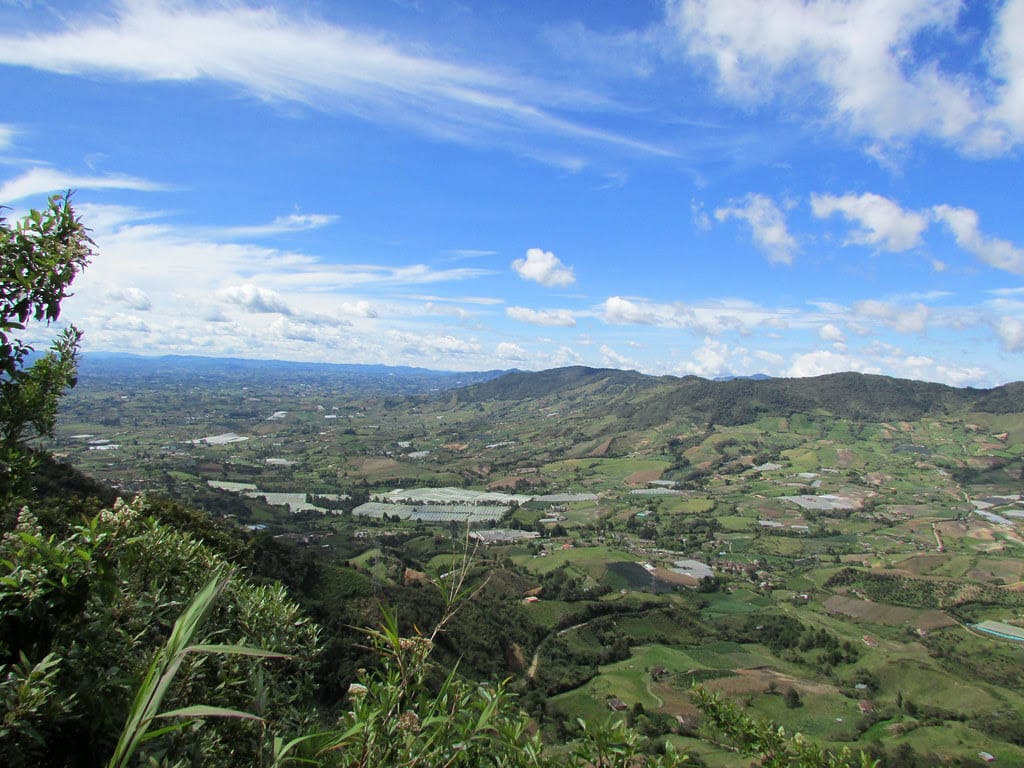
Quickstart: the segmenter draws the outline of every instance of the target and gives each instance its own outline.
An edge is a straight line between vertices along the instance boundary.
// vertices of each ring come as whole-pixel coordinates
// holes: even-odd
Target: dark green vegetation
[[[59,334],[48,352],[32,360],[35,349],[22,338],[30,323],[43,321],[47,323],[59,319],[62,300],[68,295],[71,283],[92,255],[92,242],[71,206],[70,195],[52,198],[46,211],[32,211],[26,218],[10,225],[0,216],[0,498],[9,498],[29,469],[31,456],[20,448],[22,440],[33,435],[49,435],[53,429],[59,396],[76,382],[76,358],[81,332],[72,325]]]
[[[855,760],[896,766],[976,763],[981,750],[1010,765],[1024,761],[1022,645],[971,629],[982,620],[1024,625],[1021,497],[1024,408],[1019,384],[984,392],[851,374],[812,379],[712,382],[577,368],[491,378],[464,389],[422,372],[395,372],[405,383],[371,381],[351,370],[169,360],[147,369],[137,361],[96,361],[64,402],[52,441],[45,423],[10,439],[0,552],[1,753],[7,764],[102,765],[114,754],[169,765],[283,764],[301,755],[327,765],[749,765],[846,765]],[[487,508],[471,495],[514,490],[502,502],[504,538],[474,545],[475,529],[437,511]],[[398,487],[412,512],[360,516],[365,500]],[[9,402],[18,403],[31,379],[7,374]],[[111,485],[128,497],[145,490],[149,499],[113,505]],[[73,376],[47,380],[52,404]],[[143,713],[177,711],[169,730]],[[422,506],[438,523],[411,517]]]

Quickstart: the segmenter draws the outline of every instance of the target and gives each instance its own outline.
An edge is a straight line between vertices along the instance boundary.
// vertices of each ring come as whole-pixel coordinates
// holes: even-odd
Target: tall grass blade
[[[124,728],[107,768],[125,768],[144,737],[189,649],[189,644],[197,629],[228,582],[228,575],[216,574],[196,595],[176,622],[164,647],[155,654],[135,697]]]

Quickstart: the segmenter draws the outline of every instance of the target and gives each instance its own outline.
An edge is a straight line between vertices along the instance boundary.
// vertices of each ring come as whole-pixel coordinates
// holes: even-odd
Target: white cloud
[[[445,302],[486,306],[503,304],[505,299],[497,297],[473,296],[464,296],[452,297],[422,294],[414,294],[407,297],[416,300],[430,302]]]
[[[599,310],[604,321],[616,325],[644,325],[665,328],[687,328],[706,335],[717,335],[730,330],[746,335],[759,328],[782,328],[794,323],[806,322],[799,314],[791,310],[771,310],[745,300],[733,299],[708,300],[700,304],[658,303],[644,299],[613,296],[607,299]]]
[[[388,341],[403,357],[428,361],[443,369],[447,358],[453,358],[477,355],[481,352],[480,343],[474,338],[463,339],[447,334],[415,333],[390,329],[387,333]]]
[[[932,36],[954,39],[963,3],[956,0],[779,0],[769,3],[758,0],[668,0],[666,16],[689,54],[712,64],[721,93],[748,104],[764,103],[782,96],[797,104],[822,103],[828,117],[858,133],[888,142],[919,136],[932,136],[949,142],[968,153],[999,153],[1021,140],[1020,110],[1022,73],[1020,39],[1021,0],[1012,0],[1003,7],[994,31],[992,73],[950,72],[920,41]]]
[[[928,217],[919,213],[905,210],[888,198],[872,193],[859,195],[849,194],[841,196],[815,194],[811,196],[812,213],[819,218],[826,218],[835,213],[840,213],[849,221],[858,223],[863,229],[852,232],[847,243],[877,245],[886,250],[898,252],[908,250],[921,244],[921,237],[929,222]]]
[[[515,271],[524,279],[537,282],[546,287],[566,287],[575,284],[575,278],[572,268],[565,265],[551,252],[546,252],[539,248],[529,248],[526,253],[526,259],[516,259],[512,265]]]
[[[337,215],[319,214],[290,214],[286,216],[276,217],[271,223],[260,225],[224,228],[214,231],[214,235],[225,238],[236,239],[276,235],[310,230],[327,226],[337,220]]]
[[[758,194],[749,194],[744,198],[728,206],[717,209],[714,213],[716,219],[720,222],[733,218],[745,221],[750,227],[754,241],[758,248],[767,254],[771,261],[790,264],[797,249],[797,243],[794,237],[789,233],[784,215],[775,202],[766,196]]]
[[[5,150],[12,145],[15,133],[13,126],[0,123],[0,150]]]
[[[706,378],[712,378],[725,375],[730,375],[742,370],[748,370],[751,363],[748,350],[742,347],[732,347],[721,341],[709,337],[704,339],[703,345],[694,351],[689,359],[679,367],[680,373],[696,375]]]
[[[152,302],[149,296],[144,292],[134,287],[129,287],[121,288],[115,287],[107,291],[106,298],[109,300],[123,303],[138,311],[146,311],[152,309]]]
[[[995,111],[996,117],[1010,126],[1019,140],[1024,134],[1024,0],[1007,0],[997,16],[997,29],[990,50],[992,69],[1002,82],[998,92],[998,102]]]
[[[865,366],[863,361],[852,355],[826,350],[818,350],[810,352],[793,355],[789,368],[784,371],[783,375],[791,377],[809,377],[854,370],[866,373],[881,373],[881,369]]]
[[[640,367],[636,361],[619,353],[606,343],[599,346],[599,352],[601,356],[602,365],[615,368],[631,370],[635,370]]]
[[[836,343],[841,343],[845,341],[845,335],[841,329],[831,323],[827,323],[819,329],[818,336],[823,340]]]
[[[711,220],[704,208],[703,202],[695,200],[691,200],[691,215],[695,228],[700,231],[709,231],[712,226]]]
[[[506,308],[506,315],[510,318],[535,325],[553,327],[573,327],[577,324],[572,310],[562,309],[555,309],[537,310],[524,307],[515,306]]]
[[[526,350],[518,344],[507,342],[502,342],[497,345],[495,352],[497,357],[504,361],[518,363],[526,361],[528,357]]]
[[[550,27],[543,32],[543,38],[561,57],[583,64],[588,71],[600,71],[622,76],[644,78],[654,71],[657,54],[657,29],[631,30],[614,33],[606,33],[592,30],[577,20],[557,27]]]
[[[454,249],[448,252],[456,259],[471,259],[497,255],[497,251],[485,249],[476,249],[464,248],[462,249]]]
[[[331,302],[331,309],[338,315],[356,318],[376,318],[380,315],[374,304],[367,300],[357,300],[351,302],[347,301],[335,302]]]
[[[471,314],[462,308],[446,302],[439,303],[429,302],[425,302],[419,309],[419,314],[430,316],[443,316],[454,317],[460,320],[467,320]]]
[[[665,156],[669,151],[624,135],[593,128],[558,115],[555,109],[568,105],[593,110],[602,100],[549,83],[536,83],[436,57],[423,44],[401,44],[393,38],[355,30],[286,9],[260,8],[232,3],[200,7],[187,3],[138,2],[121,2],[108,14],[90,16],[80,9],[65,28],[48,34],[15,32],[0,36],[0,62],[69,75],[112,75],[139,80],[188,82],[206,80],[229,84],[264,101],[297,103],[329,113],[346,113],[371,122],[403,123],[424,134],[452,142],[511,144],[516,150],[530,150],[542,136],[616,146],[636,152]]]
[[[560,367],[583,364],[584,359],[577,350],[567,346],[561,345],[546,356],[544,367]]]
[[[293,311],[279,294],[274,291],[250,284],[229,287],[221,290],[216,294],[222,300],[242,307],[251,313],[276,313],[284,315],[292,315]]]
[[[1024,319],[1017,317],[1004,316],[995,320],[995,331],[1001,342],[1004,349],[1008,352],[1020,352],[1024,351]]]
[[[610,324],[629,324],[676,328],[691,327],[697,322],[692,310],[682,305],[670,305],[653,303],[645,300],[638,301],[618,296],[611,296],[605,302],[603,308],[603,319]]]
[[[958,245],[989,265],[1016,274],[1024,274],[1024,250],[1008,241],[984,235],[979,229],[979,221],[977,213],[971,209],[946,205],[939,205],[932,208],[936,219],[945,224],[952,233]]]
[[[151,331],[150,325],[142,318],[136,315],[118,312],[101,318],[94,318],[90,324],[90,329],[109,332],[113,331],[118,332],[128,331],[134,333],[142,332],[147,333]]]
[[[853,310],[856,316],[863,319],[876,320],[900,333],[922,333],[927,329],[930,313],[928,307],[921,303],[908,307],[876,300],[857,301],[853,306]]]
[[[141,191],[154,191],[167,190],[167,186],[143,179],[123,175],[89,176],[78,175],[38,166],[13,179],[4,182],[0,189],[0,201],[8,202],[27,198],[35,195],[59,193],[67,190],[88,189],[111,189]]]

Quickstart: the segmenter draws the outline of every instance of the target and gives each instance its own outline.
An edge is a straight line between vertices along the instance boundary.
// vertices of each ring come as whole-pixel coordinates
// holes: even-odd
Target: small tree
[[[81,332],[72,325],[61,331],[47,353],[29,365],[33,347],[21,337],[31,322],[51,322],[59,319],[62,301],[70,295],[69,288],[75,277],[89,263],[94,244],[72,207],[69,192],[51,197],[46,211],[31,210],[27,216],[11,226],[0,216],[0,484],[10,495],[25,478],[30,464],[24,442],[31,435],[52,435],[58,400],[63,392],[76,384],[76,364]]]
[[[792,709],[798,708],[803,705],[800,695],[794,688],[789,687],[784,695],[784,699],[786,707]]]

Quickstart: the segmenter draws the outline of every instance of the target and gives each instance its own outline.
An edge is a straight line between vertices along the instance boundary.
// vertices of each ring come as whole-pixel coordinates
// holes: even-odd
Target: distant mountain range
[[[570,367],[532,373],[512,372],[454,392],[459,401],[472,402],[544,399],[562,402],[590,402],[596,414],[614,415],[638,428],[666,423],[676,415],[722,425],[749,423],[763,416],[811,413],[868,421],[913,419],[955,411],[980,411],[994,413],[1024,412],[1024,383],[1017,382],[990,389],[956,388],[947,385],[850,372],[795,379],[756,377],[713,381],[696,377],[649,376],[632,371]]]
[[[188,378],[208,383],[212,379],[236,380],[249,379],[301,381],[312,385],[327,381],[394,394],[413,394],[461,387],[488,380],[501,375],[507,371],[462,372],[442,371],[402,366],[292,362],[288,361],[172,355],[153,357],[120,353],[91,352],[82,355],[79,367],[80,378],[86,382],[89,377],[100,376],[134,379]]]
[[[639,428],[665,423],[678,416],[724,425],[748,423],[766,415],[785,415],[802,412],[871,421],[918,418],[957,411],[978,411],[994,413],[1024,412],[1024,383],[1017,382],[990,389],[957,388],[941,384],[850,372],[803,378],[774,378],[761,374],[708,380],[698,377],[653,376],[632,371],[574,366],[535,372],[516,371],[450,372],[402,366],[314,363],[191,356],[148,357],[128,354],[90,353],[82,356],[80,375],[84,382],[93,376],[139,379],[186,378],[203,384],[216,380],[286,381],[310,384],[342,384],[383,394],[423,395],[438,391],[463,403],[494,401],[549,401],[553,404],[577,403],[599,414],[614,416]]]

